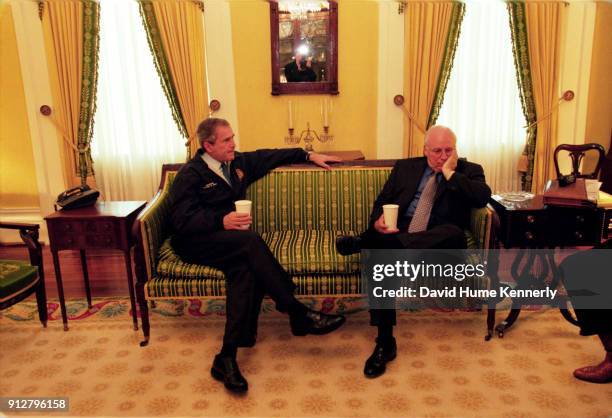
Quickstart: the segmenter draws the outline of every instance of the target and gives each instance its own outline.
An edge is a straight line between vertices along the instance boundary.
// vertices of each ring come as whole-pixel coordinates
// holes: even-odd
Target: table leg
[[[513,307],[505,320],[495,327],[495,330],[498,334],[498,338],[503,338],[504,332],[512,326],[518,317],[521,311],[521,306],[516,307],[513,303]]]
[[[89,281],[87,264],[86,259],[86,251],[83,249],[80,250],[81,265],[84,279],[88,308],[91,309],[92,307],[91,296],[90,285]]]
[[[52,251],[52,254],[58,292],[59,299],[64,331],[68,331],[68,322],[66,309],[65,302],[64,293],[59,260],[58,253],[57,251]]]
[[[138,330],[138,326],[137,313],[135,299],[133,280],[131,262],[130,251],[129,249],[124,251],[124,255],[126,267],[128,282],[129,293],[131,306],[133,323],[134,330]]]
[[[551,250],[551,252],[547,254],[548,258],[553,274],[553,279],[550,285],[551,289],[557,289],[560,283],[564,285],[562,275],[555,261],[554,256],[554,250]],[[563,317],[570,323],[578,327],[578,322],[570,310],[568,306],[568,297],[558,297],[558,303],[559,309]]]
[[[528,254],[528,250],[522,248],[517,254],[511,266],[511,274],[517,285],[517,288],[528,288],[530,280],[529,273],[533,266],[535,261],[535,254],[531,253]],[[505,331],[511,327],[520,315],[522,304],[520,301],[513,300],[511,309],[506,319],[496,326],[495,330],[498,334],[498,338],[503,338]],[[518,272],[522,261],[525,256],[528,257],[522,272]]]
[[[574,316],[569,308],[568,309],[567,299],[565,299],[562,304],[560,304],[559,310],[562,315],[566,320],[567,321],[573,325],[578,326],[579,326],[579,322],[578,321]]]
[[[488,265],[490,284],[490,289],[498,289],[500,284],[499,273],[499,252],[493,251],[489,253],[488,261]],[[485,336],[485,341],[490,341],[494,333],[496,314],[496,305],[502,300],[498,298],[488,298],[487,303],[487,333]]]
[[[485,336],[485,341],[487,341],[491,340],[493,333],[495,324],[496,308],[495,303],[489,303],[488,305],[487,316],[487,333]]]

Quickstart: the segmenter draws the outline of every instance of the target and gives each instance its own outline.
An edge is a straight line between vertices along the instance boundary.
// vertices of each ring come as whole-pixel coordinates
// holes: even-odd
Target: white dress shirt
[[[204,154],[203,152],[202,158],[211,170],[227,183],[231,186],[231,183],[227,180],[223,174],[221,167],[221,162],[218,161],[205,152]],[[231,161],[226,162],[226,163],[230,168],[231,166]]]

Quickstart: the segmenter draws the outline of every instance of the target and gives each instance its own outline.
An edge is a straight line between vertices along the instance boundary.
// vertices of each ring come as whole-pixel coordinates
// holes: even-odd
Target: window
[[[495,193],[521,190],[520,178],[517,168],[518,159],[523,149],[526,136],[525,121],[520,102],[513,57],[508,13],[504,2],[469,2],[467,5],[453,67],[437,124],[445,125],[454,130],[458,137],[457,145],[459,156],[466,156],[468,160],[483,165],[488,183]]]
[[[149,200],[158,188],[163,163],[184,162],[186,154],[185,140],[180,134],[173,119],[168,102],[163,92],[139,13],[137,2],[121,0],[101,0],[100,48],[96,115],[92,143],[92,152],[97,185],[105,200]]]

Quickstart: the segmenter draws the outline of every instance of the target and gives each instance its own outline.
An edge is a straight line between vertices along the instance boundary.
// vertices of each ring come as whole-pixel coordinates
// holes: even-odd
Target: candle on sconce
[[[328,127],[329,126],[328,113],[328,103],[326,99],[323,100],[322,105],[323,123],[324,127]]]
[[[325,121],[324,106],[324,101],[323,98],[320,102],[320,109],[321,119],[324,125]]]
[[[289,129],[293,129],[293,116],[292,107],[292,103],[290,100],[288,103],[288,119]]]

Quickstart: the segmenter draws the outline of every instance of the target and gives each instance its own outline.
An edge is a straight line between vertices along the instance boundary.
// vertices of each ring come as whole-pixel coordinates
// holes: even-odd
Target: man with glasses
[[[357,253],[363,248],[374,249],[461,249],[467,246],[463,230],[469,227],[471,209],[485,207],[492,193],[485,181],[484,171],[480,165],[457,159],[456,137],[452,130],[443,126],[434,126],[427,131],[424,142],[424,157],[410,158],[397,161],[387,181],[375,202],[370,218],[369,228],[358,237],[342,236],[337,238],[336,244],[339,254],[346,255]],[[379,327],[374,352],[365,362],[364,374],[368,377],[377,377],[385,373],[386,363],[396,357],[396,344],[393,334],[393,327],[396,323],[396,314],[394,309],[370,309],[371,325]],[[397,229],[390,229],[385,223],[382,206],[386,204],[399,204]]]

